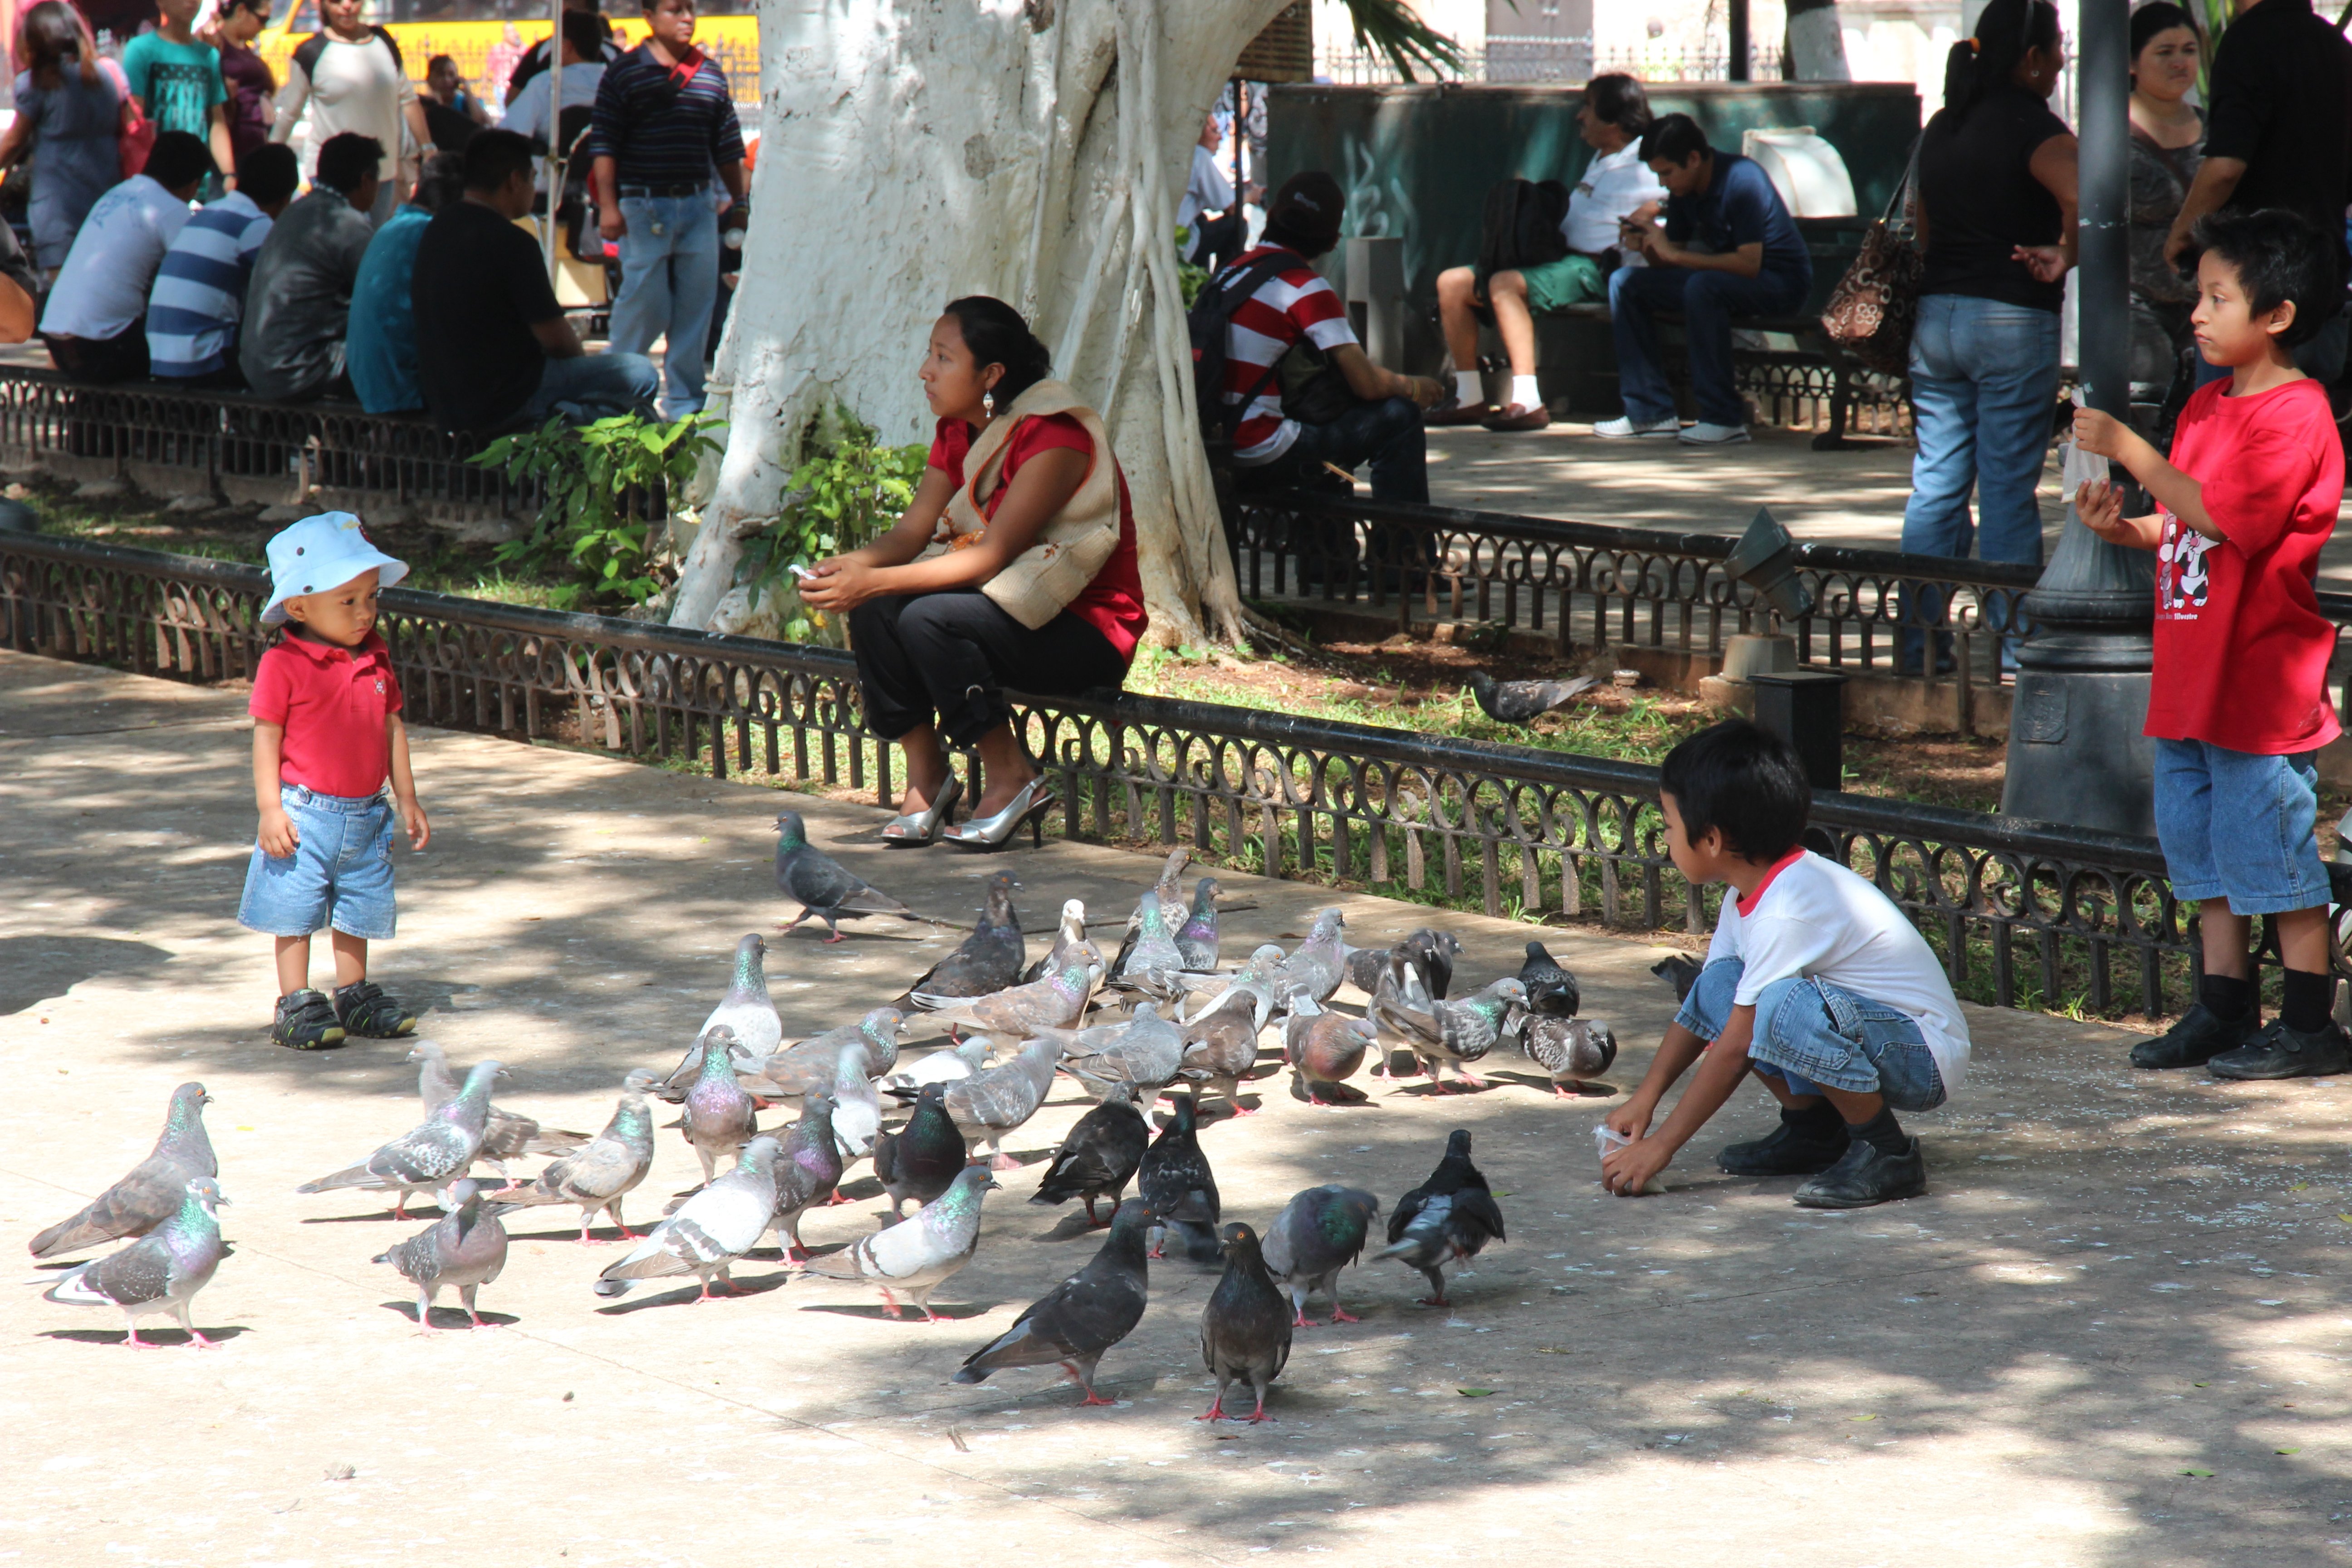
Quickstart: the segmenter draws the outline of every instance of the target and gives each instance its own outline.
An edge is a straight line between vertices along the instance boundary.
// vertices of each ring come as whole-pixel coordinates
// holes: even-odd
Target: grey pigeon
[[[171,1096],[163,1129],[150,1155],[77,1214],[38,1233],[29,1243],[33,1258],[45,1260],[84,1251],[119,1238],[143,1237],[181,1213],[186,1203],[188,1182],[218,1176],[218,1164],[203,1123],[203,1107],[212,1100],[199,1082],[180,1084]]]
[[[923,1312],[927,1323],[943,1321],[929,1306],[932,1290],[968,1264],[977,1245],[984,1193],[1000,1188],[985,1169],[972,1165],[962,1170],[945,1191],[908,1218],[809,1264],[807,1273],[827,1278],[865,1281],[879,1289],[891,1317],[903,1316],[896,1297],[903,1293]]]
[[[1580,1005],[1580,989],[1574,975],[1558,963],[1540,941],[1529,941],[1526,945],[1526,959],[1517,977],[1525,989],[1527,1011],[1536,1017],[1574,1018]]]
[[[782,1023],[768,990],[764,971],[765,942],[760,933],[749,933],[740,938],[735,950],[732,975],[728,992],[704,1022],[698,1035],[722,1025],[730,1029],[740,1049],[755,1057],[776,1051],[782,1040]]]
[[[836,1142],[846,1162],[870,1155],[881,1123],[877,1095],[866,1072],[866,1053],[861,1043],[844,1046],[838,1053],[832,1096],[835,1103],[833,1121]]]
[[[1389,950],[1349,949],[1348,960],[1348,979],[1368,997],[1376,991],[1381,974],[1386,972],[1392,958],[1402,958],[1419,971],[1423,984],[1434,1000],[1447,997],[1454,960],[1460,952],[1459,941],[1453,934],[1427,927],[1418,928]]]
[[[1211,998],[1192,1015],[1196,1020],[1224,1005],[1237,994],[1251,999],[1255,1024],[1261,1030],[1277,1005],[1276,983],[1286,956],[1278,945],[1268,943],[1260,945],[1236,971],[1230,974],[1188,973],[1184,978],[1194,994],[1208,993]]]
[[[1332,1300],[1332,1323],[1360,1321],[1341,1308],[1335,1287],[1339,1274],[1360,1256],[1380,1210],[1379,1199],[1369,1192],[1331,1184],[1301,1191],[1289,1201],[1264,1237],[1263,1254],[1265,1267],[1292,1300],[1296,1311],[1294,1328],[1320,1326],[1304,1314],[1307,1298],[1319,1289]]]
[[[1215,1229],[1221,1217],[1221,1201],[1214,1175],[1198,1142],[1195,1096],[1176,1097],[1173,1116],[1144,1153],[1139,1166],[1138,1193],[1150,1206],[1160,1233],[1152,1256],[1165,1257],[1166,1232],[1173,1229],[1182,1240],[1186,1255],[1197,1261],[1213,1260],[1220,1245]]]
[[[1357,1072],[1368,1050],[1378,1042],[1378,1028],[1367,1019],[1313,1009],[1309,1004],[1295,1007],[1285,1023],[1284,1055],[1294,1072],[1294,1088],[1302,1091],[1311,1104],[1332,1105],[1331,1090]],[[1345,1094],[1360,1102],[1364,1099],[1360,1091],[1350,1089]]]
[[[1011,894],[1020,884],[1011,872],[998,871],[989,879],[980,921],[956,950],[917,979],[898,1000],[900,1005],[912,1005],[916,992],[939,999],[979,996],[1020,984],[1026,949]]]
[[[1181,907],[1164,905],[1156,890],[1147,890],[1139,900],[1135,919],[1135,932],[1114,961],[1108,976],[1110,984],[1164,998],[1171,994],[1187,967],[1176,942],[1172,916]]]
[[[807,1208],[839,1203],[838,1184],[845,1167],[833,1127],[834,1100],[829,1090],[815,1090],[802,1099],[802,1116],[787,1134],[775,1164],[772,1222],[784,1243],[787,1261],[806,1255],[807,1250],[797,1227]]]
[[[891,1074],[878,1082],[878,1089],[910,1103],[927,1084],[945,1085],[969,1078],[987,1066],[992,1045],[987,1036],[970,1036],[950,1047],[934,1051],[915,1061],[909,1068]]]
[[[1116,1211],[1127,1184],[1134,1177],[1150,1137],[1149,1126],[1128,1089],[1117,1089],[1081,1118],[1054,1153],[1032,1203],[1056,1206],[1076,1196],[1084,1200],[1090,1227],[1099,1226],[1095,1205],[1098,1197],[1108,1199]]]
[[[893,1218],[902,1217],[906,1202],[924,1205],[938,1199],[967,1167],[968,1152],[965,1140],[945,1108],[946,1083],[932,1083],[920,1089],[911,1116],[901,1129],[878,1132],[875,1140],[872,1157],[875,1172],[889,1199]]]
[[[1029,965],[1019,977],[1022,984],[1033,983],[1066,967],[1072,952],[1086,942],[1086,912],[1083,901],[1073,898],[1062,905],[1055,939],[1046,953]]]
[[[1186,1047],[1183,1030],[1160,1016],[1152,1003],[1138,1004],[1129,1020],[1107,1039],[1099,1038],[1080,1045],[1077,1037],[1097,1032],[1038,1030],[1038,1037],[1061,1037],[1064,1047],[1060,1068],[1085,1084],[1100,1100],[1118,1089],[1132,1089],[1139,1102],[1150,1103],[1177,1077]]]
[[[1497,681],[1484,670],[1474,670],[1469,679],[1475,700],[1488,717],[1503,723],[1522,723],[1561,706],[1598,684],[1596,678],[1583,677],[1562,680],[1532,680]]]
[[[1202,1420],[1238,1419],[1255,1424],[1269,1419],[1265,1413],[1265,1393],[1285,1367],[1292,1346],[1293,1324],[1290,1309],[1268,1271],[1256,1234],[1246,1224],[1227,1225],[1222,1235],[1227,1267],[1202,1311],[1200,1334],[1203,1361],[1217,1380],[1217,1395]],[[1256,1398],[1255,1411],[1246,1417],[1228,1416],[1222,1407],[1226,1390],[1236,1378],[1249,1383]]]
[[[773,1221],[779,1143],[772,1136],[761,1135],[745,1143],[734,1168],[690,1195],[677,1213],[661,1221],[632,1251],[605,1268],[593,1288],[597,1295],[611,1298],[625,1294],[637,1280],[695,1274],[702,1283],[698,1301],[710,1300],[713,1277],[734,1289],[730,1271],[733,1262],[751,1250]]]
[[[990,1146],[992,1169],[1017,1169],[1020,1162],[1002,1152],[1002,1138],[1027,1121],[1043,1103],[1057,1067],[1062,1046],[1054,1039],[1035,1039],[1027,1044],[1011,1061],[950,1086],[943,1103],[968,1145],[984,1139]]]
[[[476,1310],[478,1287],[496,1281],[506,1262],[509,1242],[496,1205],[486,1205],[476,1182],[462,1178],[447,1191],[455,1208],[426,1229],[373,1258],[372,1262],[389,1265],[417,1287],[417,1321],[422,1331],[434,1332],[429,1314],[442,1287],[456,1288],[472,1328],[485,1327]]]
[[[1520,1032],[1521,1049],[1529,1059],[1545,1068],[1551,1079],[1556,1098],[1573,1098],[1567,1086],[1596,1078],[1614,1061],[1618,1047],[1611,1026],[1596,1020],[1531,1016],[1523,1021]]]
[[[1345,922],[1344,911],[1335,908],[1318,912],[1306,940],[1286,959],[1273,984],[1277,1002],[1302,994],[1318,1005],[1328,1002],[1345,977],[1345,945],[1341,934]]]
[[[839,1026],[741,1066],[741,1082],[748,1092],[762,1098],[794,1099],[816,1087],[831,1087],[835,1079],[841,1050],[845,1045],[861,1047],[866,1077],[877,1078],[891,1071],[898,1059],[899,1037],[906,1031],[905,1015],[894,1005],[873,1009],[857,1022]]]
[[[754,1103],[738,1080],[731,1052],[734,1043],[730,1028],[720,1025],[704,1034],[701,1072],[683,1100],[684,1116],[678,1124],[703,1165],[705,1184],[709,1184],[720,1166],[734,1163],[743,1145],[758,1133]]]
[[[1186,970],[1203,973],[1214,970],[1221,953],[1216,903],[1222,890],[1220,882],[1212,876],[1199,879],[1189,913],[1176,933],[1175,940]]]
[[[803,905],[802,912],[782,929],[788,933],[813,914],[824,920],[829,931],[827,943],[846,940],[837,928],[838,921],[873,915],[889,915],[909,920],[917,919],[906,905],[867,884],[808,843],[801,814],[786,811],[776,818],[779,838],[775,858],[775,876],[780,889]]]
[[[1704,968],[1704,963],[1683,953],[1670,953],[1651,966],[1651,973],[1668,982],[1675,991],[1678,1004],[1685,1001]]]
[[[1420,1304],[1448,1307],[1442,1265],[1475,1256],[1490,1241],[1505,1240],[1503,1219],[1486,1182],[1471,1159],[1471,1134],[1465,1129],[1451,1132],[1445,1154],[1430,1178],[1400,1198],[1386,1231],[1390,1245],[1376,1256],[1381,1259],[1394,1258],[1422,1272],[1431,1284],[1433,1294]]]
[[[581,1245],[603,1245],[590,1236],[590,1224],[599,1213],[606,1214],[625,1239],[636,1240],[623,1218],[623,1199],[641,1184],[650,1168],[654,1152],[653,1125],[644,1089],[652,1076],[640,1070],[630,1074],[615,1112],[602,1132],[584,1147],[554,1162],[528,1186],[509,1185],[487,1194],[504,1210],[570,1203],[581,1208]]]
[[[1038,1028],[1071,1028],[1082,1018],[1101,971],[1101,958],[1091,943],[1079,943],[1063,968],[1043,979],[977,998],[964,999],[939,1012],[937,1021],[955,1028],[966,1026],[1023,1040],[1035,1037]]]
[[[1382,1031],[1414,1054],[1440,1093],[1453,1093],[1453,1085],[1439,1076],[1440,1067],[1450,1068],[1461,1081],[1482,1089],[1486,1081],[1467,1070],[1467,1064],[1484,1058],[1498,1039],[1514,1029],[1525,1002],[1525,989],[1515,976],[1498,979],[1473,996],[1457,1001],[1434,1001],[1421,988],[1417,973],[1410,965],[1398,963],[1385,978],[1368,1015]]]
[[[1238,1098],[1239,1082],[1254,1070],[1257,1058],[1259,1029],[1255,999],[1246,993],[1230,992],[1223,1004],[1183,1026],[1180,1076],[1201,1081],[1224,1097],[1237,1118],[1257,1113],[1240,1105]]]
[[[465,1173],[479,1152],[485,1131],[490,1084],[502,1069],[497,1061],[483,1061],[471,1068],[457,1096],[428,1115],[420,1125],[383,1146],[361,1163],[299,1186],[295,1192],[304,1194],[347,1189],[396,1192],[395,1217],[406,1219],[404,1204],[410,1194],[439,1191]]]
[[[1181,904],[1181,873],[1192,853],[1187,847],[1178,847],[1166,858],[1159,879],[1150,891],[1165,919],[1167,933],[1172,942],[1175,930],[1181,922],[1175,916]],[[1121,942],[1111,962],[1108,972],[1115,978],[1123,972],[1143,931],[1143,906],[1139,901],[1127,921]]]
[[[567,1153],[587,1143],[590,1135],[543,1127],[535,1119],[510,1113],[492,1104],[487,1111],[484,1140],[476,1161],[493,1164],[505,1178],[507,1159]],[[432,1040],[413,1041],[407,1061],[420,1065],[418,1094],[428,1115],[457,1097],[460,1084],[450,1073],[444,1047]]]
[[[44,1300],[62,1304],[112,1307],[123,1312],[131,1348],[152,1348],[138,1337],[137,1323],[142,1317],[173,1316],[194,1347],[205,1348],[213,1344],[193,1324],[189,1307],[194,1296],[209,1283],[226,1251],[217,1222],[216,1208],[226,1202],[214,1178],[199,1176],[185,1184],[179,1210],[142,1237],[107,1257],[66,1270],[44,1294]]]
[[[975,1385],[1001,1368],[1059,1363],[1084,1392],[1083,1405],[1106,1405],[1117,1403],[1097,1394],[1093,1383],[1100,1357],[1134,1330],[1142,1318],[1148,1300],[1148,1270],[1143,1237],[1151,1218],[1146,1205],[1138,1198],[1120,1204],[1101,1248],[1092,1261],[1024,1310],[1010,1330],[969,1357],[951,1381]]]

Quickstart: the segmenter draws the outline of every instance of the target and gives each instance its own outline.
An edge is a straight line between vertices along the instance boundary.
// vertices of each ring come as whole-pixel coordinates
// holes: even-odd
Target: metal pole
[[[562,58],[562,42],[563,0],[550,0],[552,26],[550,42],[548,135],[550,152],[543,163],[546,179],[546,210],[542,224],[543,252],[551,280],[557,277],[556,217],[563,175],[562,155],[565,151],[560,144],[563,66]]]
[[[2129,0],[2079,0],[2081,123],[2079,129],[2080,211],[2078,248],[2079,374],[2088,405],[2121,418],[2128,416],[2130,345],[2128,219],[2129,144],[2128,133]]]
[[[1750,79],[1750,28],[1749,0],[1727,0],[1727,80],[1744,83]]]

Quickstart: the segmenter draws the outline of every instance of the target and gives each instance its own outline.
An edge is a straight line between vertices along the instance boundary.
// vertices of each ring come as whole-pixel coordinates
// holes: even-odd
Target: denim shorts
[[[369,941],[393,938],[396,923],[393,852],[395,817],[387,795],[355,798],[327,795],[299,785],[281,785],[280,802],[299,837],[294,854],[281,858],[268,856],[257,842],[252,853],[237,919],[247,929],[279,937],[309,936],[323,927]]]
[[[1759,1073],[1782,1079],[1793,1094],[1817,1094],[1825,1087],[1853,1093],[1878,1093],[1897,1111],[1925,1111],[1943,1104],[1948,1091],[1916,1019],[1898,1008],[1817,978],[1791,977],[1770,984],[1759,994],[1748,1060]],[[1745,964],[1728,958],[1708,964],[1693,986],[1676,1021],[1699,1037],[1713,1042],[1727,1028]]]
[[[2158,833],[2175,898],[2184,903],[2225,897],[2233,914],[2248,916],[2274,914],[2326,906],[2331,888],[2317,847],[2315,753],[2264,755],[2242,752],[2199,741],[2156,740],[2154,804]]]

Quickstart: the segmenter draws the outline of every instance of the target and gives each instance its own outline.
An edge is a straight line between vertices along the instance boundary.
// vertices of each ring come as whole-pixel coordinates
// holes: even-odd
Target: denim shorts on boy
[[[2315,754],[2267,755],[2238,752],[2205,742],[2156,739],[2154,803],[2158,833],[2175,899],[2186,903],[2222,896],[2237,916],[2268,915],[2326,906],[2330,900],[2330,886],[2315,839],[2316,805]]]
[[[1824,981],[1794,975],[1766,986],[1759,997],[1748,1059],[1761,1071],[1784,1079],[1792,1093],[1808,1094],[1828,1088],[1853,1093],[1878,1093],[1897,1111],[1924,1111],[1940,1106],[1947,1098],[1946,1087],[1917,1021],[1900,1009]],[[1708,963],[1691,989],[1675,1021],[1704,1040],[1715,1041],[1727,1026],[1744,963],[1737,958]]]
[[[323,795],[299,785],[281,785],[280,802],[299,837],[293,856],[270,858],[257,841],[252,853],[237,920],[247,929],[280,937],[308,936],[324,927],[371,942],[393,938],[396,922],[393,851],[394,816],[387,794],[358,798]]]

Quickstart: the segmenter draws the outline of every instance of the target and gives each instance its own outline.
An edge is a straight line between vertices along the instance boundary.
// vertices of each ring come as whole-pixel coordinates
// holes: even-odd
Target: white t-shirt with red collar
[[[1871,882],[1842,866],[1800,848],[1775,864],[1753,894],[1725,900],[1706,962],[1738,957],[1745,964],[1733,1005],[1752,1006],[1766,987],[1790,977],[1816,978],[1899,1009],[1917,1021],[1948,1093],[1958,1089],[1972,1050],[1969,1033],[1939,960],[1907,917]]]

